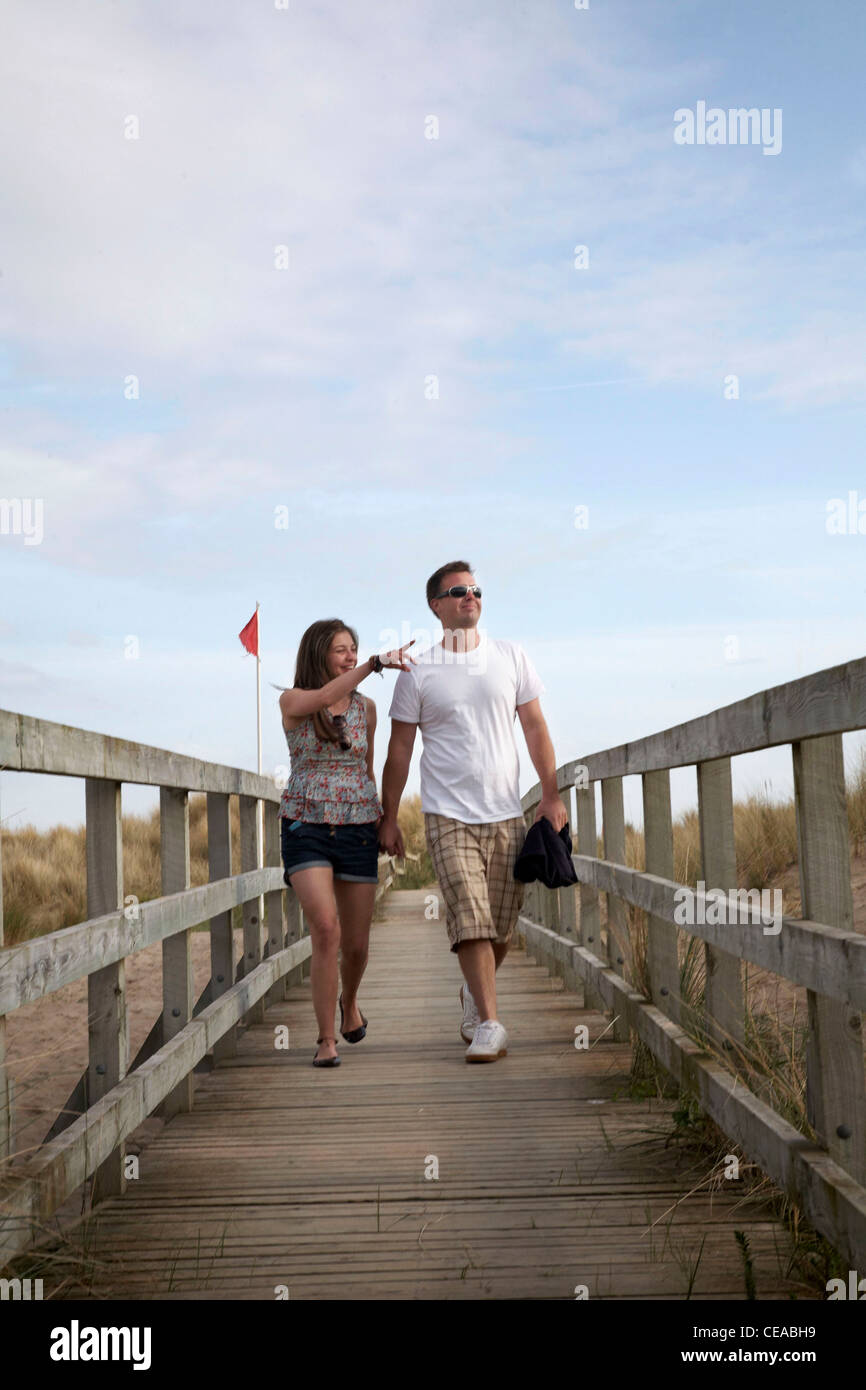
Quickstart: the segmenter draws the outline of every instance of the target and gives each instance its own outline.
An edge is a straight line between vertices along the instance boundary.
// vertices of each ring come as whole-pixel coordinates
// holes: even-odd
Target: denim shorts
[[[300,822],[284,816],[281,820],[281,846],[284,869],[284,881],[288,884],[292,874],[302,869],[318,866],[331,866],[335,880],[378,883],[378,847],[377,822],[338,824]]]

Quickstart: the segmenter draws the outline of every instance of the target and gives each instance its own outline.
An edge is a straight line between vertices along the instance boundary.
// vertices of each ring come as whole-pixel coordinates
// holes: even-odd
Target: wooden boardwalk
[[[332,1071],[311,1068],[316,1031],[307,981],[293,988],[287,1001],[269,1008],[265,1022],[241,1033],[237,1057],[196,1078],[194,1110],[174,1117],[140,1153],[140,1175],[122,1196],[105,1200],[73,1237],[84,1235],[94,1262],[93,1283],[66,1286],[64,1297],[273,1300],[282,1285],[291,1299],[573,1299],[580,1284],[592,1299],[745,1299],[743,1265],[734,1230],[748,1233],[758,1298],[810,1297],[808,1291],[785,1278],[789,1237],[760,1204],[743,1202],[739,1182],[685,1196],[707,1177],[705,1161],[687,1157],[671,1142],[671,1103],[627,1098],[630,1049],[607,1034],[588,1052],[574,1049],[574,1027],[586,1021],[593,1042],[606,1028],[603,1016],[577,1008],[579,1000],[520,950],[511,953],[499,974],[500,1015],[509,1033],[509,1056],[491,1065],[465,1065],[457,993],[461,977],[441,922],[423,920],[424,891],[391,894],[374,932],[361,1002],[369,1021],[368,1037],[355,1047],[341,1043],[342,1066]],[[274,1027],[289,1025],[290,1050],[274,1050]]]

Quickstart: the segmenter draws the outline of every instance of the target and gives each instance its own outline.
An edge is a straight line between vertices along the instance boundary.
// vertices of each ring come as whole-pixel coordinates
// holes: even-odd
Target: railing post
[[[598,957],[603,957],[601,938],[599,892],[592,883],[580,883],[579,888],[579,942]],[[587,787],[577,787],[576,792],[578,830],[578,850],[580,854],[597,858],[597,844],[595,783],[591,780]],[[590,984],[584,983],[584,1008],[604,1013],[604,1002]]]
[[[847,931],[853,931],[853,908],[850,875],[849,838],[841,735],[827,735],[792,744],[803,918]],[[807,1000],[809,1029],[806,1050],[808,1119],[831,1158],[860,1184],[866,1184],[866,1111],[861,1014],[848,1005],[808,989]]]
[[[556,893],[559,920],[557,929],[560,935],[575,943],[578,939],[578,898],[580,884],[562,886]],[[581,997],[581,1007],[586,1007],[585,988],[583,978],[575,968],[572,961],[562,972],[566,986]],[[569,786],[561,789],[569,810],[569,825],[572,835],[573,845],[576,835],[576,827],[572,792],[573,788]]]
[[[241,874],[258,868],[259,853],[258,842],[258,799],[252,796],[240,795],[239,800]],[[242,909],[243,933],[243,952],[240,968],[241,977],[253,970],[262,961],[262,925],[260,917],[260,897],[243,902]],[[245,1024],[264,1024],[265,1001],[263,996],[250,1009],[244,1017]]]
[[[0,1014],[0,1163],[11,1156],[14,1136],[13,1097],[13,1082],[6,1063],[6,1014]],[[0,863],[0,950],[4,945],[2,878],[2,863]],[[2,831],[0,831],[0,861],[2,861]]]
[[[207,792],[207,805],[209,881],[215,881],[232,876],[230,821],[230,803],[228,794]],[[211,950],[211,996],[212,1002],[234,985],[235,970],[232,925],[232,911],[228,910],[213,917],[210,922]],[[213,1054],[215,1063],[236,1056],[237,1048],[237,1025],[233,1025],[223,1037],[214,1043]]]
[[[304,925],[299,900],[290,885],[286,888],[286,898],[287,946],[301,940],[304,933]],[[286,975],[287,990],[305,978],[304,966],[306,962],[301,964]]]
[[[95,971],[88,976],[88,1027],[89,1049],[88,1080],[88,1108],[93,1106],[126,1076],[129,1062],[125,970],[125,960],[121,960]],[[86,778],[85,783],[87,906],[88,919],[123,909],[121,784],[113,780]],[[91,1206],[110,1196],[123,1194],[126,1186],[124,1171],[125,1144],[121,1143],[94,1173],[91,1188]]]
[[[162,786],[160,792],[161,893],[164,897],[190,888],[190,846],[188,790]],[[164,940],[162,944],[163,1022],[162,1042],[167,1043],[191,1020],[194,1003],[194,981],[191,956],[191,928]],[[166,1098],[157,1113],[167,1120],[177,1113],[189,1112],[193,1105],[194,1076],[191,1071]]]
[[[559,899],[558,895],[559,890],[547,888],[544,884],[540,884],[542,923],[548,929],[559,934],[560,924]]]
[[[266,952],[268,956],[276,954],[286,948],[286,921],[284,904],[286,891],[283,887],[265,894],[266,931],[267,945]],[[264,832],[264,861],[266,866],[281,868],[281,819],[278,807],[266,801],[263,804]],[[268,992],[265,998],[268,1007],[287,998],[288,978],[284,975]]]
[[[287,947],[301,940],[304,934],[304,923],[299,901],[292,887],[289,883],[285,889],[285,942]],[[285,999],[292,986],[302,981],[309,973],[309,959],[283,976]],[[282,827],[281,815],[277,814],[275,827],[272,833],[276,842],[278,852],[276,862],[282,865],[281,849]]]
[[[541,922],[541,916],[538,890],[539,886],[537,882],[532,882],[525,885],[523,904],[521,911],[534,922]],[[536,811],[537,802],[524,811],[523,816],[527,834],[533,824]]]
[[[560,918],[558,896],[558,890],[548,888],[542,883],[536,880],[533,886],[535,890],[535,908],[537,915],[537,920],[548,929],[558,933]],[[539,803],[534,803],[528,819],[527,829],[531,828],[536,822]]]
[[[299,939],[309,935],[309,930],[304,913],[299,904],[297,902],[299,926]],[[300,974],[301,980],[306,980],[310,978],[312,962],[312,954],[302,962],[300,969]]]
[[[673,843],[669,769],[642,773],[646,872],[673,880]],[[647,951],[652,1002],[676,1022],[680,1021],[680,984],[677,948],[677,927],[647,912]]]
[[[560,928],[561,934],[572,941],[577,941],[577,929],[578,915],[577,904],[580,884],[575,884],[558,889]],[[576,828],[571,786],[563,789],[563,799],[568,796],[569,819],[573,845],[576,838]],[[581,989],[583,977],[577,976]]]
[[[726,895],[737,890],[737,871],[734,829],[731,760],[726,757],[697,763],[697,777],[701,854],[701,874],[707,890],[722,889]],[[740,1060],[745,1036],[743,979],[741,961],[738,957],[705,942],[705,1027],[708,1038],[715,1048],[733,1054],[731,1059],[735,1068]]]
[[[602,778],[602,828],[604,856],[606,860],[624,865],[626,860],[624,807],[622,777]],[[614,893],[606,895],[607,915],[607,960],[612,969],[628,982],[632,980],[628,914],[626,903]],[[619,1015],[614,1020],[612,1034],[614,1041],[629,1042],[630,1034],[627,1018]]]

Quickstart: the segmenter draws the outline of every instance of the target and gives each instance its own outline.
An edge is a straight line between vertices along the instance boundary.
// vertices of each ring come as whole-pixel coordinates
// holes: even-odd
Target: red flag
[[[247,651],[253,655],[258,656],[258,611],[256,611],[251,619],[239,634],[240,640]]]

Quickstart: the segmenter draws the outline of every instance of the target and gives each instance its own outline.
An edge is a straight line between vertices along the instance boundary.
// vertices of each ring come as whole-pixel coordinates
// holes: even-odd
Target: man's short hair
[[[426,591],[428,606],[431,606],[431,600],[437,597],[440,592],[443,577],[453,572],[464,572],[475,573],[470,563],[463,560],[456,560],[441,567],[431,575],[427,582]]]

